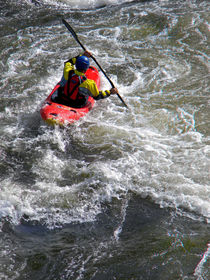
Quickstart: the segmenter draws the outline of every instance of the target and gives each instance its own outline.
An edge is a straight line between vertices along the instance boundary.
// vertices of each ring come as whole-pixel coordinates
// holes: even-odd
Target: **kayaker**
[[[54,97],[53,101],[69,106],[73,107],[78,108],[84,107],[90,95],[96,100],[104,99],[108,97],[112,94],[118,94],[118,88],[113,88],[109,90],[101,91],[97,88],[95,81],[86,78],[85,73],[90,66],[89,57],[91,57],[91,53],[89,51],[85,51],[84,54],[70,59],[64,63],[64,67],[63,76],[60,82],[60,87],[58,91],[58,96]],[[76,70],[75,68],[76,65]]]

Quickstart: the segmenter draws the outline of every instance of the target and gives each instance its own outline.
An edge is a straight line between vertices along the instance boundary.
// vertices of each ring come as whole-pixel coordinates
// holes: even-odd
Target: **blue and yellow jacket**
[[[91,96],[96,100],[98,100],[106,98],[110,96],[110,90],[100,91],[99,91],[95,82],[95,81],[87,79],[81,84],[80,83],[79,90],[80,88],[81,92],[85,92],[87,94]],[[76,60],[78,56],[77,56],[65,62],[64,66],[63,79],[66,83],[68,81],[69,73],[72,70],[74,70],[75,74],[79,76],[81,76],[85,75],[85,74],[75,69]]]

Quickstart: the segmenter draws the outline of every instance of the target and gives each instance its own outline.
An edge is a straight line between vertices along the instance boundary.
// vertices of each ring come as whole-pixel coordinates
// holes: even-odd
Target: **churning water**
[[[106,1],[36,0],[0,1],[0,90],[0,251],[0,279],[32,279],[41,280],[92,279],[96,280],[109,279],[192,279],[207,280],[209,276],[209,220],[210,216],[209,157],[209,5],[208,1]],[[74,28],[83,44],[92,52],[119,90],[120,94],[129,106],[127,111],[116,95],[98,102],[87,116],[70,127],[63,128],[47,126],[41,119],[39,112],[42,103],[62,75],[63,62],[83,51],[62,23],[61,18],[66,19]],[[110,84],[101,73],[101,89],[110,89]]]

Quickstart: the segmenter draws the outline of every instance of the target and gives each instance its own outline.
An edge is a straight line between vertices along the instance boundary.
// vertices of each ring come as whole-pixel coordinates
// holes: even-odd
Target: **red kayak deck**
[[[89,96],[87,104],[84,107],[80,108],[75,108],[60,104],[56,103],[51,100],[52,95],[57,93],[56,92],[60,86],[58,83],[46,99],[43,104],[40,110],[40,112],[42,119],[46,121],[48,124],[55,125],[66,125],[71,124],[76,121],[83,117],[93,108],[95,101],[92,97]],[[100,79],[98,70],[94,67],[90,66],[86,73],[85,73],[87,78],[95,81],[98,88],[100,87]]]

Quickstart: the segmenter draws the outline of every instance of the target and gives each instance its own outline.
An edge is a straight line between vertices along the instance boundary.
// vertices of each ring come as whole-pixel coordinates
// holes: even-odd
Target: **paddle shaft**
[[[74,38],[79,44],[83,49],[85,52],[86,50],[86,49],[82,43],[80,41],[76,33],[70,25],[63,19],[62,20],[63,23],[66,27],[71,33]],[[91,54],[91,57],[105,76],[110,83],[113,89],[114,88],[115,88],[114,84],[113,83],[107,75],[106,73],[94,57]],[[128,108],[127,104],[126,104],[118,92],[117,94],[119,98],[122,102],[124,105],[124,106]]]

